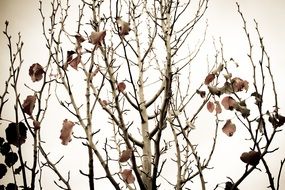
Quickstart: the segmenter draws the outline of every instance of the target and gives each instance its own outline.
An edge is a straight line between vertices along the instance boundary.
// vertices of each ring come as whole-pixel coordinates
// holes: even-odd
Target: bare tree
[[[255,170],[260,170],[260,164],[264,169],[271,189],[280,189],[281,172],[285,161],[281,161],[276,181],[265,156],[279,149],[270,146],[285,122],[285,117],[279,113],[278,95],[270,65],[270,60],[256,21],[256,33],[259,39],[260,58],[253,57],[253,45],[246,21],[237,3],[237,8],[243,22],[249,49],[248,57],[252,68],[253,80],[240,78],[234,71],[239,64],[232,58],[228,60],[224,57],[222,40],[216,48],[215,63],[208,63],[208,70],[200,84],[191,84],[192,64],[203,46],[206,35],[206,23],[199,40],[190,48],[190,39],[208,7],[208,0],[186,1],[157,0],[152,2],[131,0],[125,1],[80,1],[75,18],[71,11],[76,7],[68,1],[52,0],[49,9],[45,10],[45,2],[39,0],[39,12],[42,19],[42,29],[48,55],[45,63],[35,63],[30,66],[29,76],[36,86],[25,85],[30,95],[22,98],[18,86],[23,84],[19,79],[23,62],[22,53],[23,45],[20,32],[17,43],[13,44],[8,30],[9,22],[5,23],[4,34],[7,38],[10,58],[10,73],[1,96],[0,119],[9,124],[6,130],[6,140],[1,137],[1,152],[5,157],[5,164],[0,164],[3,169],[1,176],[5,176],[8,166],[12,170],[14,182],[7,185],[11,188],[22,187],[26,189],[44,189],[44,174],[49,167],[58,178],[54,183],[61,189],[72,189],[72,178],[71,170],[65,171],[59,167],[65,158],[64,155],[54,162],[45,146],[45,134],[41,133],[44,121],[49,120],[47,112],[55,112],[59,109],[64,108],[60,134],[62,145],[69,146],[69,142],[74,138],[75,143],[81,143],[86,150],[88,158],[88,171],[78,167],[78,172],[88,178],[90,190],[95,189],[97,181],[106,179],[116,189],[159,189],[163,182],[170,189],[190,189],[192,181],[197,177],[202,190],[206,189],[208,180],[204,174],[204,170],[211,170],[211,163],[216,147],[219,127],[229,137],[233,136],[236,130],[236,125],[243,126],[248,132],[252,145],[239,158],[246,164],[244,174],[238,179],[227,178],[227,182],[217,182],[216,189],[222,186],[226,190],[235,189]],[[191,135],[204,113],[213,115],[214,120],[210,121],[215,128],[207,155],[201,154],[198,148],[199,143],[191,139]],[[32,147],[33,155],[31,162],[26,162],[21,148],[27,138],[33,139]],[[15,118],[2,118],[2,111],[9,100],[14,104]],[[275,102],[272,109],[265,108],[264,94],[266,90],[270,91]],[[81,127],[81,133],[72,133],[75,127]],[[21,182],[16,178],[17,173],[22,177]],[[19,168],[14,168],[19,157]],[[56,103],[51,103],[51,98],[56,98]],[[227,115],[227,120],[220,116]],[[272,88],[266,89],[268,83]]]

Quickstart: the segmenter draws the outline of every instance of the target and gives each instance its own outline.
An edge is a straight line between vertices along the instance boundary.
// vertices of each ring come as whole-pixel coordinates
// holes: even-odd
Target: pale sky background
[[[48,53],[45,51],[45,44],[41,43],[43,39],[41,25],[41,21],[38,9],[38,2],[35,0],[0,0],[0,80],[1,90],[7,75],[7,70],[9,63],[7,55],[8,50],[6,44],[6,40],[3,34],[5,20],[9,20],[9,30],[15,40],[18,32],[21,32],[24,43],[23,57],[25,61],[23,71],[27,72],[27,68],[34,62],[43,62]],[[284,87],[285,77],[285,10],[285,0],[238,0],[251,32],[255,32],[253,18],[258,21],[261,33],[264,38],[264,42],[271,59],[272,68],[277,85],[278,94],[280,99],[279,104],[281,109],[281,113],[285,114],[285,103],[284,99],[285,95]],[[240,63],[241,75],[251,78],[252,74],[248,72],[247,68],[249,63],[246,55],[248,48],[246,39],[242,28],[243,26],[234,0],[210,0],[208,11],[204,18],[208,20],[209,28],[207,34],[207,41],[202,51],[201,62],[205,62],[205,56],[209,52],[213,51],[212,38],[217,40],[221,36],[224,45],[225,55],[228,58],[232,57]],[[209,180],[209,189],[212,189],[217,183],[226,181],[226,176],[229,176],[236,180],[244,170],[244,165],[239,159],[240,154],[247,148],[242,132],[237,132],[235,136],[229,139],[219,131],[220,137],[218,141],[219,145],[214,155],[213,163],[212,164],[215,168],[205,173]],[[68,163],[73,163],[75,168],[77,165],[83,168],[85,158],[77,154],[73,154],[83,146],[72,143],[68,150],[60,144],[60,141],[55,141],[50,144],[49,150],[53,153],[54,158],[58,158],[62,155],[65,155],[65,160],[62,167],[70,169]],[[266,177],[260,175],[256,169],[240,186],[240,190],[264,189],[268,185],[268,181]],[[279,146],[280,150],[271,157],[269,162],[274,171],[276,177],[279,167],[280,160],[285,157],[285,133],[277,135],[275,146]],[[71,185],[76,189],[84,189],[83,184],[88,184],[86,178],[77,173],[73,175]],[[58,139],[60,129],[55,126],[48,126],[52,129],[48,131]],[[59,113],[61,111],[57,109],[57,113],[51,117],[61,124],[62,120]],[[285,175],[283,173],[280,190],[285,190]],[[21,79],[21,83],[28,83],[29,78],[24,76]],[[105,189],[103,180],[97,189]],[[5,125],[1,125],[0,133],[3,133]],[[209,142],[206,140],[201,142],[201,147]],[[54,186],[53,182],[51,179],[47,186]],[[203,131],[195,135],[200,138]],[[26,92],[22,91],[23,97],[25,97]]]

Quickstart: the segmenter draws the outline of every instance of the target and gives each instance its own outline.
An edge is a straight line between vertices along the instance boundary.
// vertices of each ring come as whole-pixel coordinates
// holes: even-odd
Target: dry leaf
[[[35,130],[41,129],[40,128],[40,122],[36,120],[33,120],[33,125]]]
[[[212,95],[216,95],[219,96],[223,93],[220,88],[211,86],[208,86],[209,91]]]
[[[250,111],[251,110],[247,109],[245,102],[246,101],[242,101],[240,102],[235,104],[235,110],[240,112],[242,115],[242,116],[246,118],[247,117],[250,115]]]
[[[258,164],[261,157],[261,154],[258,152],[254,151],[251,151],[247,152],[242,153],[241,157],[240,155],[240,158],[243,162],[253,166],[259,165]]]
[[[69,62],[69,65],[76,70],[78,69],[78,66],[81,61],[81,56],[78,55],[78,56],[73,59]]]
[[[236,101],[230,96],[225,96],[221,102],[221,103],[226,110],[233,110],[234,106],[235,108]]]
[[[129,30],[130,32],[131,30],[129,25],[130,24],[124,21],[119,17],[116,17],[116,21],[119,26],[119,34],[120,36],[124,36],[129,34]]]
[[[123,92],[126,88],[126,84],[123,82],[121,82],[117,84],[117,87],[120,92]]]
[[[269,118],[268,119],[271,124],[272,124],[273,128],[282,127],[280,126],[284,125],[285,121],[285,117],[275,112],[273,113],[275,114],[270,115],[272,114],[268,113],[269,114]]]
[[[27,128],[24,123],[20,122],[18,124],[16,123],[10,123],[6,129],[5,130],[6,135],[6,139],[9,144],[12,144],[18,147],[24,143],[25,143],[27,136]]]
[[[43,73],[45,73],[42,66],[40,64],[36,63],[35,63],[31,66],[30,66],[29,70],[29,74],[33,82],[40,81],[43,77]]]
[[[233,183],[229,181],[227,183],[226,181],[225,188],[224,190],[240,190],[237,188],[232,189],[233,185]]]
[[[28,114],[28,115],[32,116],[32,113],[35,106],[36,101],[36,97],[35,95],[31,96],[33,95],[29,95],[29,97],[28,95],[24,101],[23,105],[22,105],[24,113]]]
[[[83,38],[81,34],[76,34],[75,36],[77,44],[80,44],[85,41],[85,40],[84,36]]]
[[[67,51],[67,57],[66,61],[69,62],[73,59],[73,54],[75,53],[72,49],[71,51]]]
[[[106,106],[110,103],[106,100],[101,100],[101,101],[102,106]]]
[[[215,107],[214,103],[210,101],[208,101],[207,106],[208,111],[212,113],[214,111]]]
[[[225,124],[222,129],[222,130],[226,135],[230,137],[233,136],[234,132],[235,134],[236,128],[235,124],[232,123],[230,119],[228,120],[227,120]]]
[[[197,90],[196,89],[196,93],[200,95],[201,98],[204,98],[206,96],[206,92],[205,91]]]
[[[104,39],[106,35],[106,31],[104,29],[103,31],[97,32],[93,32],[91,33],[89,42],[93,44],[94,45],[100,45],[101,47],[101,43]]]
[[[63,121],[63,125],[61,131],[60,139],[62,140],[62,144],[65,145],[67,145],[71,140],[72,131],[73,127],[75,124],[73,122],[66,119]]]
[[[131,158],[132,154],[132,149],[125,149],[127,150],[123,150],[119,159],[119,162],[125,162],[129,160]]]
[[[215,78],[215,74],[208,74],[204,81],[205,86],[206,85],[209,85]]]
[[[246,90],[247,92],[249,85],[248,87],[248,82],[245,80],[240,79],[242,78],[236,77],[232,79],[231,82],[234,92],[238,92],[244,90]]]
[[[124,169],[122,173],[121,171],[121,175],[123,179],[127,184],[134,183],[135,179],[134,175],[132,174],[132,170],[130,169]]]

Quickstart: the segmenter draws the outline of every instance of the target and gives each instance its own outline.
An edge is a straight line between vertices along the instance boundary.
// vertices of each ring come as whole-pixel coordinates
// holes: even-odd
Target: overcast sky
[[[272,66],[275,78],[277,82],[277,87],[279,94],[281,111],[285,112],[285,102],[284,98],[285,94],[284,86],[285,78],[285,13],[285,0],[240,0],[238,1],[252,31],[254,31],[254,26],[253,18],[259,23],[260,30],[263,36],[266,47],[271,58]],[[41,22],[38,10],[38,2],[35,0],[0,0],[0,30],[4,31],[4,22],[8,19],[10,23],[9,27],[11,32],[15,37],[18,32],[21,32],[23,40],[25,44],[24,49],[24,59],[28,64],[37,62],[47,55],[41,50],[45,48],[45,44],[41,43],[42,37]],[[246,64],[246,59],[247,42],[242,29],[242,22],[238,13],[235,1],[229,0],[210,0],[208,11],[205,16],[208,20],[209,27],[208,32],[208,39],[214,38],[217,39],[221,37],[224,44],[225,52],[227,57],[233,57]],[[217,171],[217,175],[224,176],[222,172],[228,172],[232,169],[232,173],[239,169],[243,171],[243,168],[238,168],[232,165],[226,165],[225,155],[230,154],[234,154],[234,150],[238,149],[239,143],[237,138],[230,141],[225,141],[224,146],[217,149],[216,167],[223,167]],[[3,87],[5,77],[7,73],[8,62],[6,40],[2,32],[0,33],[0,82]],[[268,184],[267,179],[262,179],[252,176],[241,185],[240,189],[247,190],[257,189],[261,189]],[[284,135],[279,137],[279,142],[281,149],[276,158],[272,158],[272,164],[277,163],[273,167],[277,169],[281,158],[285,156],[285,140]],[[285,189],[285,178],[283,174],[282,188]],[[217,177],[217,182],[221,182],[222,177]],[[245,69],[248,66],[243,65]],[[216,175],[211,177],[215,179]],[[242,58],[239,56],[243,53]]]

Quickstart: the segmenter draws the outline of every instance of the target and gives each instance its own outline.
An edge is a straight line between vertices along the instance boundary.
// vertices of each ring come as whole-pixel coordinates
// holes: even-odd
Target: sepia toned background
[[[232,57],[239,63],[240,75],[246,79],[252,77],[252,73],[248,71],[249,63],[247,56],[248,50],[247,41],[244,34],[242,21],[237,11],[237,7],[235,1],[229,0],[210,0],[209,7],[201,23],[208,23],[207,38],[204,44],[193,68],[193,75],[197,74],[197,81],[202,80],[204,76],[199,76],[199,68],[206,68],[207,56],[212,58],[215,52],[213,44],[213,41],[219,42],[220,36],[223,43],[225,56],[228,58]],[[251,32],[255,33],[255,26],[254,19],[258,22],[261,33],[264,38],[264,42],[271,59],[272,68],[277,87],[278,94],[280,101],[280,113],[285,113],[285,92],[284,88],[285,76],[285,1],[281,0],[238,0],[239,3],[246,19]],[[31,84],[28,74],[28,69],[31,64],[37,62],[44,62],[49,53],[45,49],[44,39],[42,35],[41,20],[38,9],[38,2],[35,0],[0,0],[0,30],[3,31],[5,27],[5,20],[9,21],[9,30],[13,37],[14,43],[17,38],[18,32],[21,32],[22,39],[24,42],[23,56],[24,62],[21,78],[22,84]],[[234,179],[238,178],[244,171],[244,164],[239,160],[240,154],[249,146],[245,140],[246,137],[242,130],[237,130],[236,134],[231,138],[229,138],[219,132],[218,146],[211,164],[212,170],[206,171],[205,176],[209,183],[208,185],[209,189],[213,189],[217,183],[228,181],[225,176],[229,176]],[[82,176],[78,171],[78,168],[86,169],[86,164],[87,158],[82,155],[82,145],[74,140],[68,147],[62,146],[59,137],[62,120],[66,114],[63,110],[59,109],[49,113],[50,120],[46,122],[45,130],[46,139],[49,145],[48,149],[55,160],[64,154],[64,158],[61,169],[76,169],[72,176],[72,180],[71,184],[74,189],[87,189],[84,184],[88,185],[87,178]],[[4,82],[8,75],[9,59],[8,54],[7,41],[1,31],[0,40],[0,92],[2,92]],[[267,155],[269,157],[269,163],[276,176],[279,169],[280,160],[285,157],[285,132],[278,134],[273,147],[280,147],[279,151],[271,155]],[[263,189],[269,184],[266,176],[262,175],[256,169],[240,186],[241,190]],[[203,123],[198,126],[193,138],[202,139],[200,146],[200,152],[207,151],[207,145],[213,140],[208,138],[207,133],[213,130],[209,128],[206,117]],[[47,187],[54,187],[53,180],[57,180],[52,173],[46,175],[47,179],[45,183]],[[106,181],[103,180],[97,184],[96,189],[106,189]],[[24,97],[28,94],[27,89],[22,85],[21,96]],[[281,182],[281,190],[285,188],[285,176],[284,171]],[[9,118],[14,113],[6,109],[5,116]],[[5,125],[0,125],[0,133],[4,135]],[[199,189],[199,182],[189,189]],[[197,38],[205,32],[201,29],[201,33],[197,32]],[[170,174],[173,171],[169,168]],[[268,96],[268,100],[272,98]],[[261,53],[257,51],[256,54]]]

